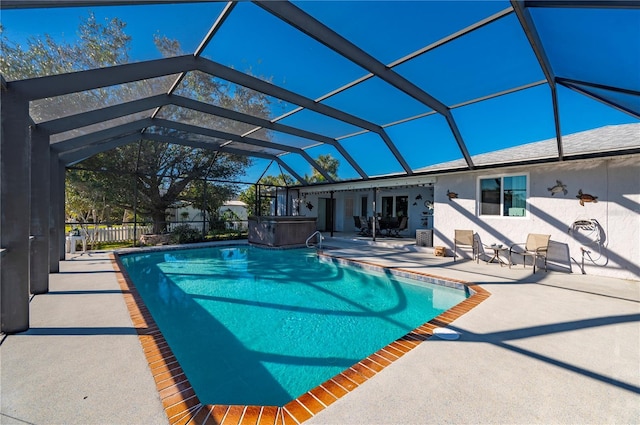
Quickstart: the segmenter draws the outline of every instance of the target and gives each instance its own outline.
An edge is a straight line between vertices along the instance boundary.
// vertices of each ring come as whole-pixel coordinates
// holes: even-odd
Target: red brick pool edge
[[[476,284],[397,268],[393,270],[418,276],[444,280],[463,285],[469,289],[471,294],[468,298],[443,313],[391,343],[337,375],[283,406],[215,405],[201,403],[180,365],[122,265],[117,254],[111,254],[111,261],[134,327],[137,333],[157,388],[164,409],[170,424],[195,425],[213,424],[222,425],[276,425],[299,424],[307,420],[359,386],[424,341],[433,336],[434,329],[446,326],[469,311],[489,297],[490,293]],[[350,259],[349,261],[366,266],[383,267],[379,265]]]

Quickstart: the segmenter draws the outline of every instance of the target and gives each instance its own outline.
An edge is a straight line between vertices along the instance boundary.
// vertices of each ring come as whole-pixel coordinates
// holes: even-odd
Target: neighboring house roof
[[[224,202],[223,207],[235,206],[242,207],[247,207],[247,204],[242,201],[238,200],[232,200]]]
[[[562,138],[564,156],[590,154],[602,152],[613,153],[627,149],[640,147],[640,123],[607,126],[567,135]],[[554,138],[472,156],[473,163],[477,166],[538,159],[555,158],[558,154],[557,142]],[[436,164],[416,170],[416,172],[420,172],[467,167],[463,158],[458,160]]]

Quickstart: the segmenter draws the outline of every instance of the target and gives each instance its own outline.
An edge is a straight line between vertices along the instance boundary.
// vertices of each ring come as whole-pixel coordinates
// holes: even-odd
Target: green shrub
[[[224,231],[226,228],[226,222],[223,220],[213,219],[215,220],[211,220],[210,225],[210,232],[213,231],[213,232],[218,231]]]
[[[187,224],[183,224],[174,227],[170,237],[170,242],[174,244],[182,244],[193,243],[202,241],[202,235],[200,231],[192,227]]]

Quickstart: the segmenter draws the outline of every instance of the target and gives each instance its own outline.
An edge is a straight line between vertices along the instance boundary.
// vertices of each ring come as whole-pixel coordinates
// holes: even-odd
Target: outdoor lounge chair
[[[472,258],[475,259],[476,257],[476,243],[475,236],[473,230],[460,230],[456,229],[454,237],[454,262],[456,261],[457,253],[457,248],[472,248]]]
[[[533,257],[533,272],[535,275],[537,260],[539,258],[544,258],[544,263],[545,271],[547,271],[547,254],[550,237],[550,235],[529,233],[525,243],[512,244],[509,250],[509,268],[513,264],[512,259],[512,254],[515,253],[523,256],[523,267],[526,267],[526,257],[529,256]],[[524,246],[516,250],[513,249],[518,246]]]

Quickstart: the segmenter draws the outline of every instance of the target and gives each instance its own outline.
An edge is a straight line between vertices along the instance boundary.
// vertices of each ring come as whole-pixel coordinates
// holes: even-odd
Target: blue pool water
[[[219,247],[133,254],[121,257],[124,266],[202,402],[216,404],[283,405],[313,388],[465,299],[463,291],[338,264],[318,258],[315,252],[307,249],[271,250],[247,246]]]

